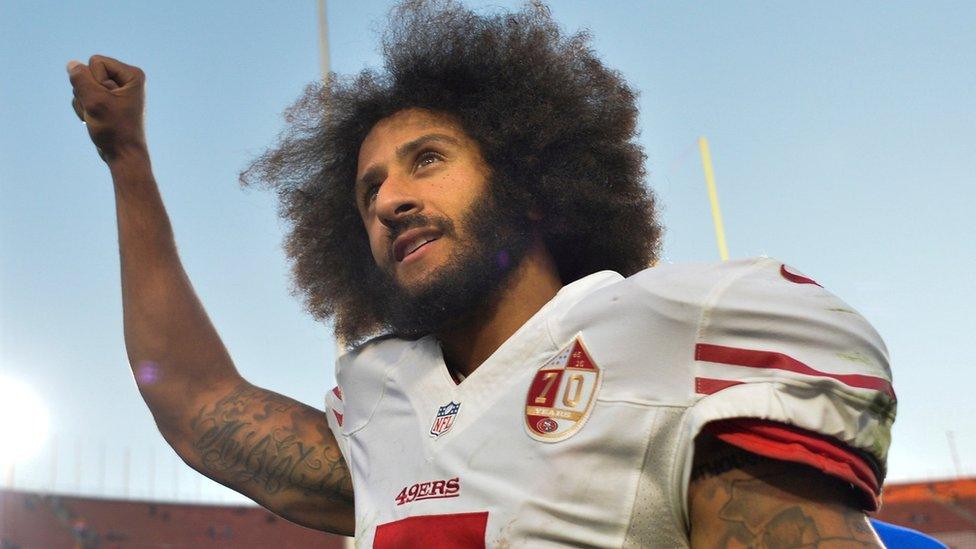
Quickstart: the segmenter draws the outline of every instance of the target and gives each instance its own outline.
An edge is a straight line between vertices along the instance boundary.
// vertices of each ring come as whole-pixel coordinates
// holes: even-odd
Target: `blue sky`
[[[739,257],[767,254],[791,263],[858,308],[888,341],[900,404],[889,465],[891,480],[953,476],[946,431],[953,431],[964,474],[976,475],[976,356],[972,349],[976,250],[970,235],[976,176],[976,4],[968,2],[604,3],[563,0],[552,4],[553,15],[566,29],[590,28],[595,49],[640,91],[641,139],[667,228],[663,260],[675,262],[718,259],[696,141],[702,134],[710,140],[731,254]],[[281,113],[319,73],[316,2],[13,2],[0,3],[0,52],[5,68],[0,97],[0,373],[30,383],[49,406],[53,436],[34,459],[18,464],[14,477],[17,486],[169,499],[231,499],[210,482],[199,482],[176,459],[158,434],[130,376],[123,346],[113,195],[109,176],[72,111],[64,63],[100,52],[143,67],[148,76],[147,126],[154,166],[187,271],[241,371],[249,380],[321,408],[324,391],[333,385],[331,333],[302,312],[300,301],[289,294],[288,266],[280,247],[284,230],[270,193],[240,190],[236,174],[282,130]],[[345,74],[378,64],[376,38],[389,2],[330,2],[331,68]],[[126,451],[130,457],[130,481],[123,474]]]

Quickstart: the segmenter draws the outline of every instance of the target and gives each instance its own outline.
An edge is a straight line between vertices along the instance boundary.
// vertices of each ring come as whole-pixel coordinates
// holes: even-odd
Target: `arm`
[[[870,525],[864,512],[857,507],[855,495],[849,486],[814,469],[788,462],[764,458],[723,443],[708,435],[702,435],[697,440],[688,494],[691,524],[691,541],[694,548],[732,547],[791,548],[823,548],[836,549],[883,547]]]
[[[164,437],[190,466],[213,479],[248,496],[278,514],[303,525],[345,534],[353,532],[352,490],[349,473],[324,413],[272,392],[250,385],[241,377],[195,293],[178,256],[171,226],[151,169],[143,128],[144,76],[140,69],[97,55],[87,65],[71,62],[68,69],[75,97],[73,105],[110,170],[114,184],[120,253],[124,332],[127,353],[138,387]]]

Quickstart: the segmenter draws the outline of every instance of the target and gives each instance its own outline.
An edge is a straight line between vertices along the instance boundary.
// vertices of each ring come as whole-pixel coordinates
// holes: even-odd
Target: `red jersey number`
[[[377,526],[373,545],[374,549],[426,549],[485,548],[485,535],[488,516],[488,512],[414,516]]]

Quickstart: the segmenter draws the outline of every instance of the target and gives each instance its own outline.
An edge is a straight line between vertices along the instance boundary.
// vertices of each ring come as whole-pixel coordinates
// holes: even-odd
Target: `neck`
[[[541,241],[537,240],[518,267],[511,274],[511,279],[493,302],[489,310],[479,312],[463,322],[452,326],[436,334],[441,345],[446,365],[455,371],[467,377],[531,317],[556,295],[562,285],[554,260]]]

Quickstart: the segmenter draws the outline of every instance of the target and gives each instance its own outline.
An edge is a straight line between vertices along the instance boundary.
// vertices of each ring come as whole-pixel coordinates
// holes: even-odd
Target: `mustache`
[[[436,229],[445,236],[455,236],[455,225],[451,220],[440,216],[436,217],[417,213],[392,220],[387,222],[388,234],[387,233],[388,240],[391,245],[401,234],[410,229],[432,227]]]

